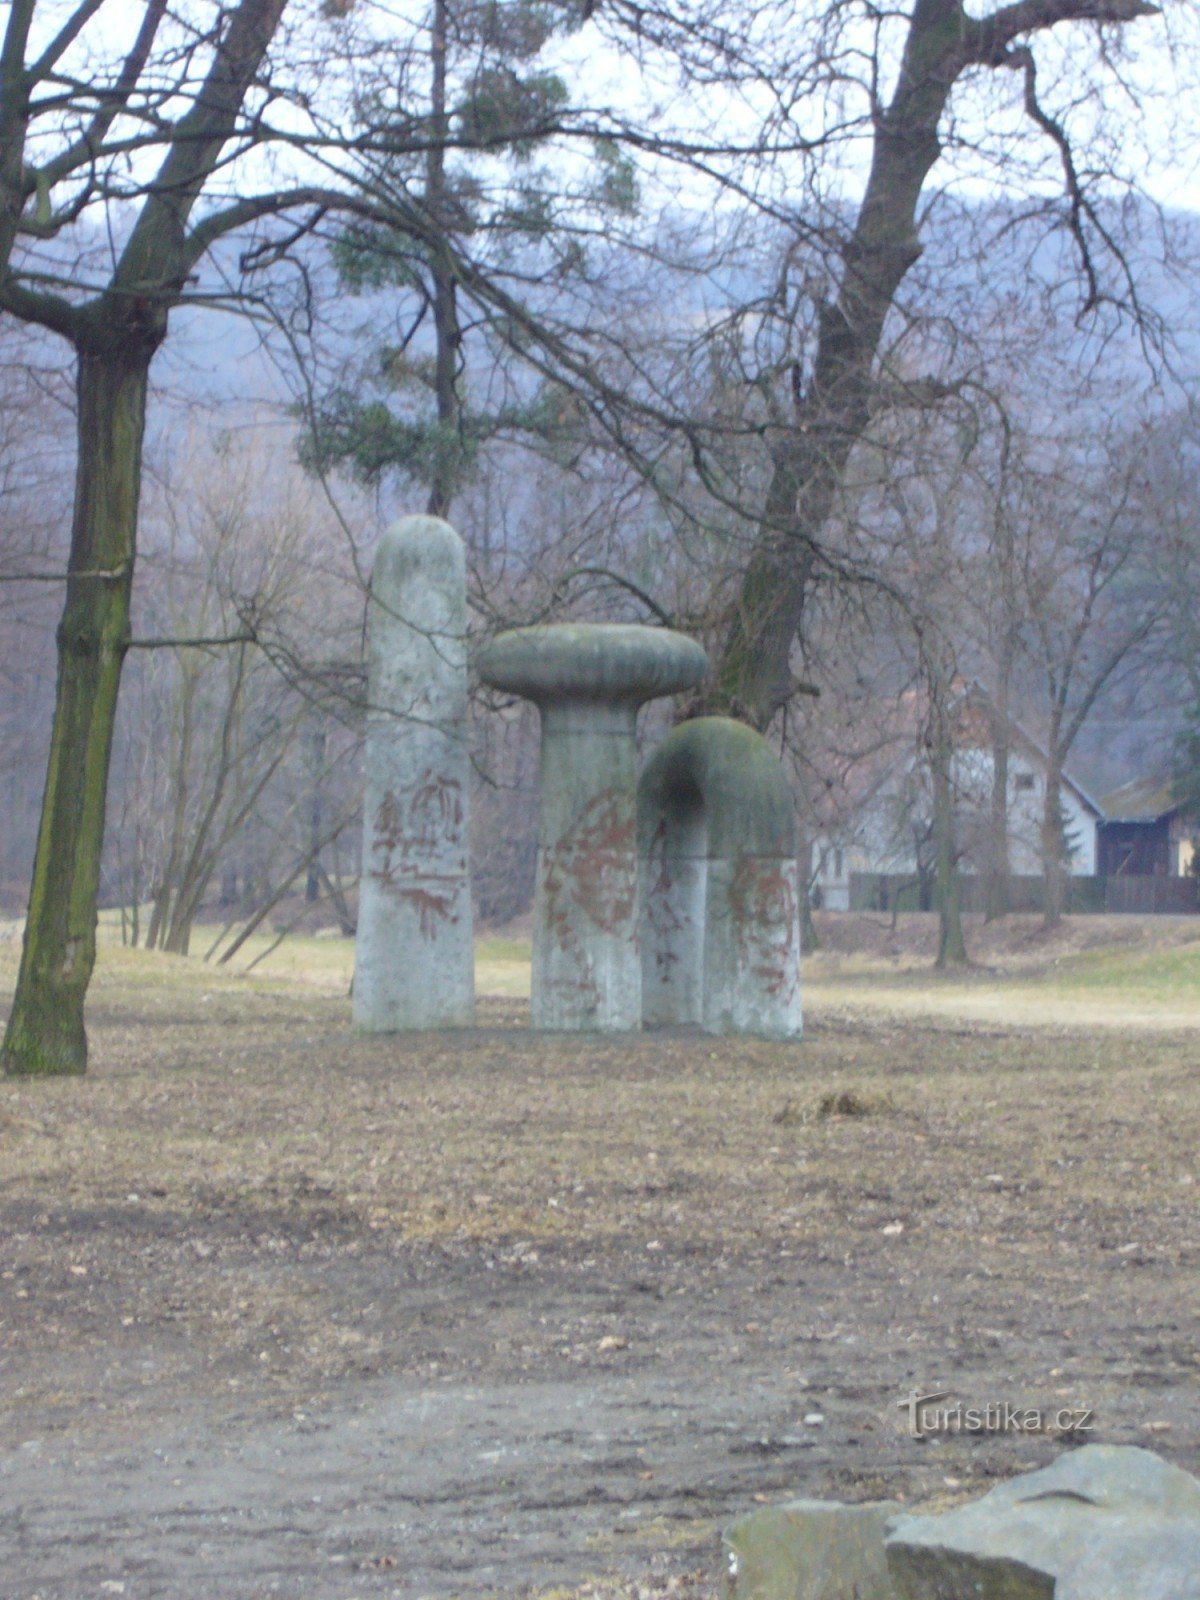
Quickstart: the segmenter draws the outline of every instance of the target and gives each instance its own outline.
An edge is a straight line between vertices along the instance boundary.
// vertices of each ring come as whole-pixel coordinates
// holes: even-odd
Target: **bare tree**
[[[1156,13],[1146,0],[1018,0],[977,17],[956,0],[913,0],[900,17],[831,6],[815,20],[809,51],[785,34],[794,67],[778,66],[775,104],[795,143],[790,159],[811,175],[808,192],[776,206],[791,224],[794,243],[779,269],[775,295],[765,291],[753,313],[756,324],[771,318],[781,333],[757,380],[769,396],[760,424],[768,465],[756,526],[731,608],[716,673],[715,700],[764,728],[795,692],[790,657],[821,562],[823,532],[836,507],[852,450],[866,437],[882,386],[914,387],[914,376],[882,366],[887,328],[905,279],[922,254],[922,235],[935,226],[921,210],[925,186],[947,145],[949,123],[982,74],[1012,73],[1031,129],[1061,165],[1065,190],[1064,220],[1079,253],[1085,304],[1095,305],[1129,286],[1108,287],[1096,260],[1116,249],[1090,181],[1081,176],[1064,122],[1042,103],[1036,47],[1040,37],[1062,28],[1081,43],[1089,30],[1098,41],[1087,70],[1108,71],[1107,33]],[[847,128],[870,139],[871,162],[860,202],[850,217],[826,191],[839,192],[833,148]],[[803,95],[822,97],[828,114],[813,134],[795,124],[793,108],[810,104]],[[726,72],[745,72],[749,49],[724,38]],[[708,73],[719,77],[721,51],[715,42],[708,50]],[[898,69],[888,71],[896,28],[902,32]],[[850,65],[862,55],[867,65],[860,79]]]
[[[124,58],[90,84],[78,81],[73,55],[102,6],[81,0],[48,38],[38,23],[36,0],[14,0],[0,48],[0,309],[67,339],[77,359],[77,454],[75,503],[65,604],[60,625],[57,705],[21,967],[1,1059],[8,1072],[80,1072],[87,1065],[82,1003],[95,959],[95,919],[109,762],[122,664],[130,641],[130,612],[149,369],[192,273],[215,241],[262,209],[244,199],[194,217],[205,188],[233,151],[253,143],[259,102],[250,106],[285,0],[242,0],[230,9],[213,6],[199,26],[172,17],[165,0],[145,0]],[[76,263],[57,287],[41,253],[23,243],[60,242],[95,203],[121,201],[134,215],[110,266]],[[152,169],[145,179],[125,177],[145,162]]]
[[[1066,437],[1038,462],[1029,462],[1021,562],[1019,606],[1026,619],[1021,653],[1035,682],[1040,683],[1047,764],[1041,826],[1041,851],[1045,884],[1044,918],[1047,928],[1055,926],[1062,916],[1070,846],[1063,827],[1062,782],[1066,760],[1103,694],[1136,659],[1162,625],[1159,595],[1139,581],[1139,559],[1156,536],[1135,493],[1140,467],[1124,442]]]
[[[193,412],[186,430],[157,439],[148,475],[136,620],[141,638],[128,674],[118,726],[114,779],[121,809],[110,828],[109,857],[124,900],[132,905],[126,931],[139,929],[138,900],[144,892],[152,901],[144,944],[185,955],[214,877],[223,877],[222,899],[245,920],[276,887],[280,861],[308,852],[314,899],[339,892],[321,861],[329,825],[355,794],[362,696],[349,693],[349,666],[335,708],[325,703],[319,665],[333,651],[349,657],[361,635],[362,589],[337,524],[295,464],[279,457],[277,424],[252,420],[232,435],[219,429],[212,414]]]

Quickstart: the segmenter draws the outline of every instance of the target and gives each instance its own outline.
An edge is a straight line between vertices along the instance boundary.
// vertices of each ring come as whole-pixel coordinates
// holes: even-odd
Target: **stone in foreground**
[[[751,1513],[733,1526],[724,1536],[726,1600],[897,1600],[887,1568],[884,1547],[886,1524],[899,1507],[897,1502],[875,1502],[859,1504],[801,1500]]]
[[[384,534],[376,556],[369,606],[369,658],[364,829],[353,1004],[354,1025],[366,1032],[382,1032],[469,1026],[474,1020],[473,933],[469,865],[465,555],[461,539],[445,521],[427,516],[407,516]]]
[[[535,701],[541,718],[541,803],[533,936],[532,1022],[539,1029],[620,1031],[641,1026],[641,965],[637,947],[636,722],[638,709],[646,700],[696,687],[709,669],[705,652],[697,642],[670,630],[631,625],[567,624],[518,629],[498,636],[481,651],[477,663],[484,682]]]
[[[1095,1445],[1068,1452],[1047,1468],[1009,1481],[975,1502],[939,1516],[899,1516],[890,1527],[886,1543],[888,1565],[900,1600],[1135,1600],[1200,1600],[1200,1481],[1140,1448]]]
[[[698,1024],[708,1033],[793,1038],[801,1032],[799,902],[794,807],[787,779],[772,748],[758,732],[727,717],[705,717],[681,724],[668,735],[648,759],[638,790],[643,1011],[647,1025]]]

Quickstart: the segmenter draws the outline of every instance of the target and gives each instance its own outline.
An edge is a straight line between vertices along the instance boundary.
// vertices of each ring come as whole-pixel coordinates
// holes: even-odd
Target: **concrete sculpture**
[[[706,654],[698,643],[673,631],[630,625],[570,624],[513,630],[494,639],[479,655],[479,672],[485,682],[535,701],[541,717],[541,800],[533,946],[532,1019],[536,1028],[615,1031],[639,1028],[642,1014],[642,972],[637,940],[636,717],[646,700],[697,686],[708,669]]]
[[[698,1023],[709,1033],[749,1033],[785,1039],[800,1034],[799,941],[799,889],[795,856],[795,816],[787,779],[764,737],[728,717],[707,717],[682,724],[671,732],[648,760],[638,788],[638,824],[641,889],[640,927],[644,1021],[651,1025]]]
[[[469,1026],[474,1020],[474,962],[469,860],[465,564],[463,543],[447,522],[425,515],[401,519],[383,536],[376,556],[369,607],[369,668],[364,829],[353,1005],[355,1026],[373,1032]]]

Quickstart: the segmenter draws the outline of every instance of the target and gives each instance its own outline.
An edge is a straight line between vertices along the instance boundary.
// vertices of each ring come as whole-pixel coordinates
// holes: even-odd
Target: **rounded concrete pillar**
[[[355,1026],[371,1032],[468,1026],[474,1019],[474,957],[469,865],[465,556],[461,538],[445,521],[427,516],[408,516],[385,532],[376,555],[369,606],[369,662],[364,826],[353,1006]]]
[[[532,1022],[536,1028],[611,1031],[638,1029],[641,1024],[641,965],[637,942],[636,723],[638,709],[646,700],[697,686],[708,670],[707,656],[698,643],[670,630],[630,625],[569,624],[516,630],[496,637],[479,655],[482,680],[535,701],[541,716],[541,799],[533,951]]]
[[[649,1024],[698,1024],[709,1033],[748,1033],[780,1038],[794,1037],[801,1032],[799,969],[799,897],[794,808],[785,774],[768,742],[754,730],[729,718],[707,717],[680,724],[650,755],[639,783],[638,799],[644,1020]]]

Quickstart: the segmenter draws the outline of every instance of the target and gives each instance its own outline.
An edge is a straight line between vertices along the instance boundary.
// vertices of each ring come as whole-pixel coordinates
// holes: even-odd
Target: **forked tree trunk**
[[[95,961],[96,915],[108,772],[120,676],[130,634],[130,602],[149,365],[157,342],[132,339],[128,327],[102,341],[85,334],[78,347],[78,463],[66,600],[58,631],[58,682],[55,715],[21,963],[13,1005],[0,1059],[6,1072],[20,1074],[82,1074],[88,1058],[82,1006]]]

